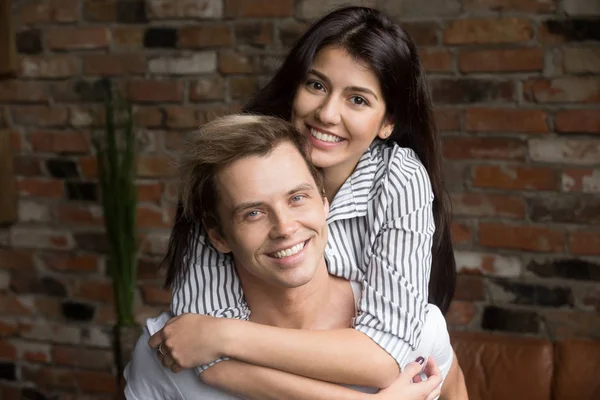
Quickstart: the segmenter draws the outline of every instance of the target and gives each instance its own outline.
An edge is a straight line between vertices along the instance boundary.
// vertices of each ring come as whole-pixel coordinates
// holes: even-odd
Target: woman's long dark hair
[[[387,117],[394,122],[394,130],[389,138],[400,146],[414,149],[429,174],[435,198],[433,208],[436,228],[432,248],[432,265],[429,289],[429,302],[436,304],[446,314],[455,290],[456,270],[450,232],[451,214],[449,197],[445,188],[441,166],[442,157],[439,138],[434,118],[425,74],[420,62],[415,45],[403,29],[384,14],[376,10],[362,7],[348,7],[331,12],[316,23],[299,39],[269,83],[252,98],[245,108],[245,112],[275,116],[288,120],[291,116],[292,103],[297,89],[303,82],[318,51],[326,46],[333,45],[344,48],[352,57],[368,66],[378,76],[386,106]],[[187,250],[193,244],[191,222],[185,220],[178,206],[176,220],[168,250],[163,264],[168,267],[167,284],[172,283],[177,275],[187,268],[184,260]]]

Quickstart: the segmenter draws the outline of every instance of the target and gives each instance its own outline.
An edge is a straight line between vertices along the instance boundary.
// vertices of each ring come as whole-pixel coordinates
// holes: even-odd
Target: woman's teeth
[[[288,249],[278,251],[278,252],[271,254],[275,258],[281,259],[282,258],[291,256],[298,253],[304,246],[305,242],[302,242]]]
[[[334,143],[340,142],[344,139],[342,139],[336,136],[329,134],[325,134],[318,131],[312,128],[309,128],[310,132],[312,136],[322,141]]]

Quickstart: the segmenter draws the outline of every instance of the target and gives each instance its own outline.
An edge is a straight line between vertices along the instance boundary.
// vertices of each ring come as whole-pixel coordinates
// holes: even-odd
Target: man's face
[[[211,240],[218,250],[224,253],[232,252],[241,276],[249,275],[270,286],[285,288],[296,288],[308,283],[313,277],[320,263],[327,240],[327,221],[328,203],[319,191],[311,174],[298,150],[290,143],[282,143],[265,157],[252,156],[238,160],[224,168],[216,177],[218,194],[218,211],[222,228],[222,235],[215,229],[208,230]]]

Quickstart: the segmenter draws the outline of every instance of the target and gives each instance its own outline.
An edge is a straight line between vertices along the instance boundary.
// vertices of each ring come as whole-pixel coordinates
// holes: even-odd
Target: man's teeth
[[[280,259],[282,258],[291,256],[298,253],[304,246],[304,242],[302,242],[288,249],[278,251],[278,252],[271,254],[276,258]]]
[[[327,142],[336,143],[342,141],[342,139],[336,136],[329,134],[325,134],[318,131],[312,128],[309,128],[310,132],[312,136],[322,141]]]

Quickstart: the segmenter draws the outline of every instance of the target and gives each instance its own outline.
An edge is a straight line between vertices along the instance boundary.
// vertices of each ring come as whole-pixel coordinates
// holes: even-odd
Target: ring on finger
[[[159,345],[158,349],[159,353],[163,355],[164,356],[165,356],[169,353],[163,351],[162,346],[163,343],[161,342]]]

